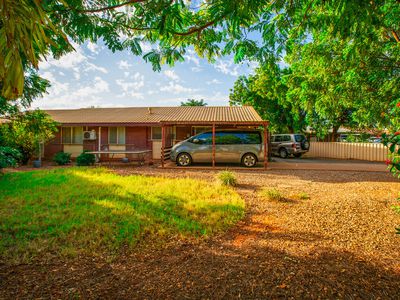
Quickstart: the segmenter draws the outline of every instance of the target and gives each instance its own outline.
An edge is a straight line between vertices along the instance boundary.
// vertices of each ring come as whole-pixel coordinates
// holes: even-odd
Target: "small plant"
[[[301,193],[297,194],[297,197],[301,200],[309,200],[310,198],[310,197],[307,193],[303,192],[299,192]]]
[[[87,151],[83,151],[76,159],[76,164],[79,166],[89,166],[94,164],[95,162],[95,155],[93,154],[87,153]]]
[[[282,195],[280,191],[274,188],[272,189],[264,189],[261,191],[261,195],[269,200],[276,201],[280,201],[284,200],[284,196]]]
[[[220,181],[222,185],[229,186],[235,186],[237,185],[237,181],[236,176],[233,172],[229,171],[225,170],[227,171],[222,171],[218,173],[218,178]]]
[[[10,167],[14,167],[16,166],[19,159],[21,159],[21,153],[17,150],[13,148],[9,147],[0,147],[0,170],[3,168]]]
[[[70,163],[71,159],[71,155],[70,153],[66,153],[62,151],[56,153],[53,159],[54,162],[58,165],[65,165]]]

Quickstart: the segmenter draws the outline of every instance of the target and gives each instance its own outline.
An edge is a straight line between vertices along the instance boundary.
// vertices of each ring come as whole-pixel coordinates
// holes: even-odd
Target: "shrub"
[[[227,171],[222,171],[218,173],[218,178],[220,181],[222,185],[229,186],[235,186],[237,185],[237,181],[236,176],[233,172],[229,171],[225,170]]]
[[[1,147],[0,145],[0,170],[3,168],[16,166],[16,165],[18,161],[21,157],[21,153],[17,150],[13,148],[9,147]]]
[[[283,200],[284,198],[280,191],[274,188],[272,189],[263,189],[261,193],[262,196],[267,198],[268,200],[279,201]]]
[[[297,197],[301,200],[309,200],[310,198],[310,197],[307,193],[303,192],[299,192],[301,193],[297,194]]]
[[[69,163],[70,163],[71,159],[71,155],[70,153],[66,153],[62,151],[61,151],[57,153],[56,153],[53,159],[54,162],[58,165],[65,165]]]
[[[78,166],[89,166],[94,164],[95,162],[95,155],[93,154],[88,153],[85,151],[84,151],[76,158],[76,162]]]

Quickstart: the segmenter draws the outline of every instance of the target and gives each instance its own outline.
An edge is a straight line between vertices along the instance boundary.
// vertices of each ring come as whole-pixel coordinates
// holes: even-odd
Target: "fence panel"
[[[389,152],[387,147],[382,144],[376,143],[358,143],[336,142],[311,142],[310,149],[306,156],[311,157],[331,158],[344,159],[364,160],[371,161],[385,161],[388,157]]]

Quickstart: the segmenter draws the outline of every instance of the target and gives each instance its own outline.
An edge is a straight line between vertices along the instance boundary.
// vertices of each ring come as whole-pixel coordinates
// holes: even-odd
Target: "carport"
[[[258,129],[263,131],[263,151],[264,157],[263,168],[267,170],[268,162],[268,121],[263,121],[256,113],[256,116],[247,116],[247,118],[243,118],[243,116],[229,116],[225,114],[213,121],[194,121],[165,121],[161,122],[162,130],[161,134],[162,138],[161,157],[161,167],[165,169],[166,163],[170,158],[170,153],[174,143],[173,128],[177,126],[198,126],[211,127],[212,135],[212,168],[215,169],[217,161],[216,160],[216,149],[215,134],[217,129]],[[256,119],[258,120],[247,120],[252,118]]]

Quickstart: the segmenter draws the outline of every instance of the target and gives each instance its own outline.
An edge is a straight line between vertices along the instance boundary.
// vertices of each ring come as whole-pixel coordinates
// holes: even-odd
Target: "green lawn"
[[[129,176],[120,176],[101,168],[69,168],[28,172],[8,173],[0,178],[0,255],[6,260],[27,261],[37,256],[48,255],[74,256],[78,254],[101,255],[111,255],[124,246],[134,247],[139,242],[150,241],[162,241],[168,238],[189,238],[206,236],[225,229],[243,217],[244,213],[244,202],[234,190],[226,187],[188,178],[176,179],[133,175]]]

